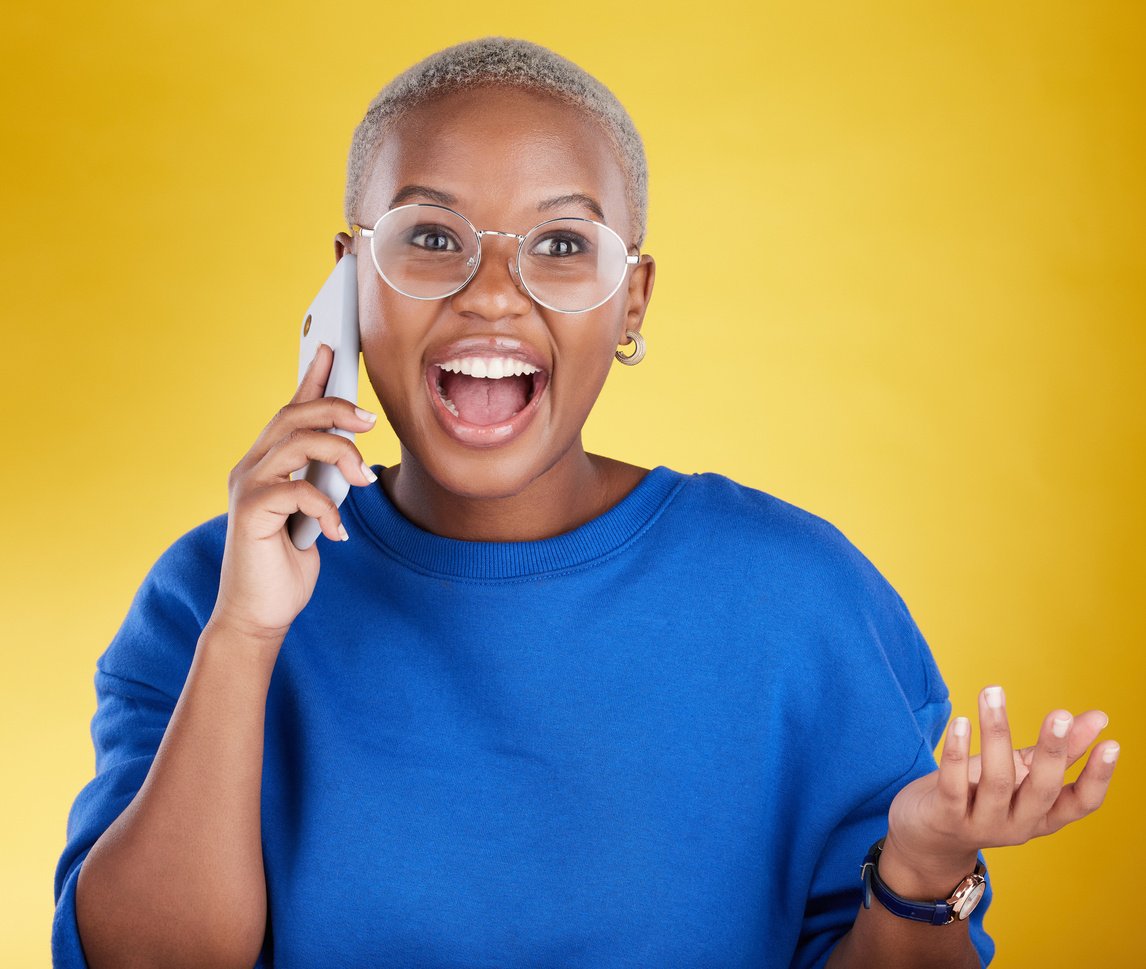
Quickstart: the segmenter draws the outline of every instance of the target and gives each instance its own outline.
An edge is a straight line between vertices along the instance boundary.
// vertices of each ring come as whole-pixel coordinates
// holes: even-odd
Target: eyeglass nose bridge
[[[527,237],[520,234],[498,230],[484,229],[486,230],[475,230],[479,239],[487,235],[501,236],[516,239],[519,243]]]
[[[475,256],[471,256],[467,261],[470,266],[470,273],[468,278],[455,293],[465,289],[474,278],[481,263],[483,254],[482,242],[485,236],[496,236],[515,239],[518,244],[514,257],[509,262],[509,267],[516,286],[530,299],[535,299],[521,277],[520,266],[520,255],[522,246],[528,234],[522,234],[500,230],[484,229],[479,230],[475,228],[474,231],[478,239],[478,250]]]

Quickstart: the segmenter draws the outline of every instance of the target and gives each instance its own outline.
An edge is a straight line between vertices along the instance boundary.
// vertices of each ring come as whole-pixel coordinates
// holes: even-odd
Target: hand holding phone
[[[300,329],[299,378],[301,382],[320,344],[324,343],[333,348],[334,359],[323,397],[339,397],[355,403],[358,395],[359,356],[360,350],[358,315],[356,257],[346,252],[340,259],[305,314]],[[351,487],[337,466],[325,462],[312,460],[292,478],[306,479],[339,506]],[[295,547],[303,551],[312,545],[322,530],[318,521],[298,510],[288,518],[288,532]],[[330,428],[329,432],[354,441],[354,432],[340,428]]]
[[[346,537],[338,507],[347,490],[347,481],[361,487],[377,482],[354,442],[355,432],[363,433],[375,427],[376,417],[355,407],[358,347],[354,256],[344,256],[304,318],[300,384],[288,404],[277,412],[228,476],[229,508],[219,591],[211,622],[266,642],[271,653],[276,652],[292,622],[311,597],[319,570],[319,555],[311,546],[319,530],[334,542]],[[301,551],[283,526],[295,514],[303,529],[314,532]],[[321,492],[314,481],[326,482],[329,491]]]

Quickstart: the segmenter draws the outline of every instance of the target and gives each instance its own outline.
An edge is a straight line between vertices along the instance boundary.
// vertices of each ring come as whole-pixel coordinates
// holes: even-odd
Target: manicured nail
[[[1004,693],[1002,687],[998,686],[992,686],[985,689],[985,697],[988,708],[999,709],[1004,705]]]
[[[339,523],[338,530],[342,541],[346,541],[350,538],[343,524]]]
[[[369,482],[373,483],[377,481],[377,476],[365,462],[362,462],[361,467],[362,472]]]
[[[359,407],[355,408],[357,416],[363,420],[373,423],[377,420],[377,415]]]
[[[1069,717],[1065,718],[1055,718],[1052,725],[1052,732],[1055,737],[1060,739],[1065,737],[1070,727],[1072,718]]]
[[[968,735],[970,726],[969,719],[965,717],[959,717],[954,720],[952,728],[952,732],[954,736],[962,738]]]
[[[1115,744],[1105,748],[1102,757],[1103,761],[1108,764],[1113,764],[1118,758],[1120,751],[1119,745]]]

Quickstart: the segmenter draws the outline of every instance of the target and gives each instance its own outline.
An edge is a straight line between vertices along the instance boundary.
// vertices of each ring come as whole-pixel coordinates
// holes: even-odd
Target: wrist
[[[218,604],[209,617],[205,627],[219,633],[224,633],[230,637],[247,639],[256,642],[280,645],[289,631],[290,624],[279,627],[267,627],[232,614]]]
[[[956,851],[944,856],[912,854],[903,849],[888,832],[878,863],[880,878],[895,893],[906,898],[924,900],[947,898],[953,889],[974,869],[978,861],[978,851]]]
[[[235,624],[220,616],[212,615],[200,633],[197,652],[223,653],[233,658],[251,663],[260,667],[266,666],[273,669],[287,630],[277,631],[254,629],[241,623]]]

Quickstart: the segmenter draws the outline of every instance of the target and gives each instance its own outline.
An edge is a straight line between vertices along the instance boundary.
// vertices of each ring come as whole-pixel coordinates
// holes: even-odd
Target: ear
[[[655,277],[655,262],[652,256],[646,253],[641,255],[640,260],[633,268],[630,274],[626,297],[626,307],[623,328],[620,343],[624,340],[623,334],[625,330],[640,331],[653,289]]]
[[[334,244],[336,263],[348,252],[354,252],[354,238],[345,232],[338,232],[334,238]]]

